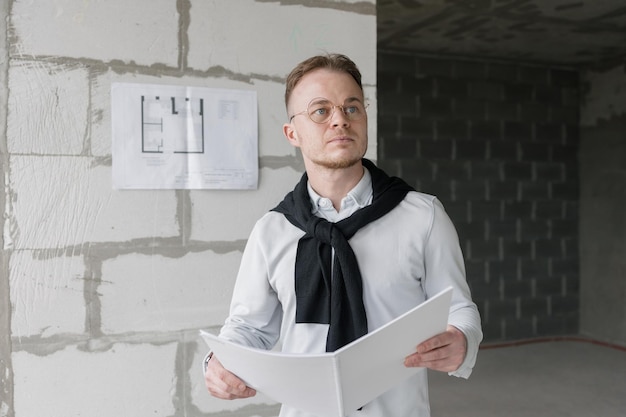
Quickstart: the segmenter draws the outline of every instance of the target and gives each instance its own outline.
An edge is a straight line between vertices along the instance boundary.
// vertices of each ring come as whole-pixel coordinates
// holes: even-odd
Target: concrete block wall
[[[198,336],[198,329],[217,330],[226,316],[231,292],[245,240],[256,219],[282,199],[298,180],[303,169],[300,157],[282,136],[282,125],[286,120],[283,100],[285,76],[294,64],[311,55],[328,52],[348,53],[360,66],[370,107],[370,138],[376,138],[376,30],[375,1],[305,1],[281,2],[256,0],[125,0],[85,1],[12,0],[0,2],[0,106],[2,183],[3,233],[0,305],[0,417],[123,416],[274,416],[279,407],[261,395],[246,401],[230,402],[213,399],[206,392],[199,365],[207,349]],[[110,85],[114,82],[127,82],[255,90],[258,96],[260,181],[256,191],[164,190],[117,191],[112,189]],[[368,157],[376,158],[376,139],[371,140]]]
[[[626,61],[611,66],[584,71],[582,76],[585,93],[581,114],[581,218],[580,235],[581,275],[581,334],[626,346],[626,110]]]
[[[579,74],[575,71],[526,65],[378,52],[379,122],[379,164],[393,174],[401,176],[419,190],[439,197],[457,227],[466,262],[468,279],[482,316],[486,342],[546,336],[577,334],[579,324],[579,259],[578,255],[579,181],[578,157],[579,147]]]

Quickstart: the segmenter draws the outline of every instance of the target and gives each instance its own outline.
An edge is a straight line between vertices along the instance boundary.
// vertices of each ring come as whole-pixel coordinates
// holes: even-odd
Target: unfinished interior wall
[[[10,305],[8,273],[8,253],[2,249],[0,257],[0,415],[6,416],[10,409],[11,400],[13,396],[11,356],[10,313],[11,309]],[[1,189],[5,191],[6,181],[6,168],[8,164],[8,158],[6,150],[6,137],[7,91],[6,76],[8,64],[7,42],[6,41],[8,6],[5,2],[0,2],[0,127],[0,166],[3,174],[0,178]],[[0,195],[0,206],[5,208],[6,200],[6,192],[2,191]]]
[[[580,236],[581,280],[581,332],[595,338],[626,345],[626,110],[626,65],[622,64],[601,69],[589,70],[584,72],[585,95],[582,102],[581,127],[581,213]]]
[[[379,164],[389,172],[401,176],[421,191],[438,196],[457,228],[465,258],[468,281],[481,314],[485,342],[507,341],[540,337],[577,334],[579,326],[579,271],[578,238],[579,175],[578,160],[579,138],[579,75],[575,70],[513,62],[394,53],[379,50],[378,64],[379,118]]]
[[[256,218],[277,203],[295,184],[304,168],[298,155],[282,136],[282,125],[286,120],[283,100],[285,75],[299,60],[325,51],[349,54],[361,68],[371,117],[369,137],[376,138],[376,34],[375,1],[323,1],[123,0],[89,1],[8,0],[0,2],[0,36],[0,112],[4,221],[0,306],[0,417],[62,416],[270,416],[278,414],[278,406],[262,396],[237,403],[213,399],[206,393],[199,364],[207,349],[198,337],[198,329],[218,329],[225,317],[244,242]],[[258,96],[260,182],[256,191],[157,190],[117,191],[112,189],[110,85],[114,82],[127,82],[255,90]],[[371,140],[369,158],[376,155],[376,140]]]

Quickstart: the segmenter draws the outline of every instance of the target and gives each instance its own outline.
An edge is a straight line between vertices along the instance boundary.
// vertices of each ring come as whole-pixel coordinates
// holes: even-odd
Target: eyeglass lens
[[[353,101],[348,104],[340,105],[335,105],[328,100],[323,98],[319,98],[311,101],[308,107],[307,112],[311,120],[317,123],[324,123],[330,119],[334,113],[335,109],[338,108],[342,111],[346,118],[350,120],[357,120],[363,117],[365,113],[364,105],[358,101]]]

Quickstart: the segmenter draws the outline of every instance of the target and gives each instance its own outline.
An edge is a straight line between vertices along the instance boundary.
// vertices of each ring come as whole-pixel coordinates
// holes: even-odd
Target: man
[[[271,349],[281,336],[283,352],[316,353],[334,350],[390,321],[449,286],[454,288],[447,331],[416,346],[416,351],[405,359],[404,366],[423,368],[414,376],[354,412],[353,416],[402,417],[430,415],[426,367],[466,378],[470,375],[482,336],[479,315],[466,282],[463,259],[455,229],[440,203],[435,197],[416,192],[400,179],[389,177],[364,157],[367,149],[367,114],[360,73],[355,64],[345,55],[332,54],[310,58],[299,64],[287,77],[285,98],[289,121],[282,127],[286,140],[301,150],[306,171],[301,180],[279,205],[260,219],[252,231],[242,258],[228,318],[219,336],[255,348]],[[218,358],[209,355],[205,375],[206,388],[213,396],[224,399],[247,398],[256,392],[220,365]],[[284,405],[279,416],[300,417],[308,414]]]

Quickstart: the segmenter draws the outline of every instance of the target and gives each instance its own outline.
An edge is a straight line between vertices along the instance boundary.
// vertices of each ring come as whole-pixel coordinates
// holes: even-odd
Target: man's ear
[[[291,145],[295,147],[299,147],[299,143],[297,131],[296,131],[291,123],[285,123],[283,126],[283,133],[286,138],[291,144]]]

